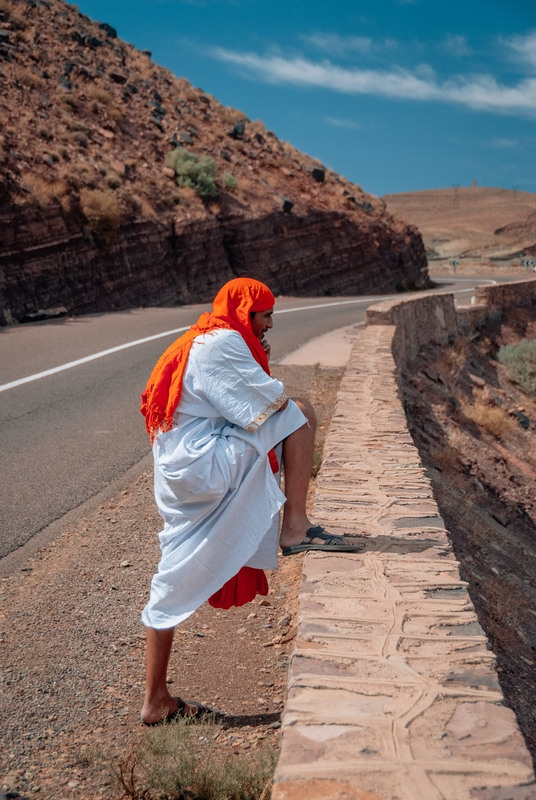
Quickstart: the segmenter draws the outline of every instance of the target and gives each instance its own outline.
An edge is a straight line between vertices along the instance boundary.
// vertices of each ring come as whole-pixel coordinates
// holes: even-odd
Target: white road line
[[[120,345],[32,375],[5,384],[0,386],[0,392],[14,388],[92,361],[117,352],[161,338],[188,330],[190,326],[184,326]],[[399,298],[400,294],[395,295],[389,295],[375,296],[345,301],[339,301],[277,310],[273,314],[281,314],[321,308],[353,304],[370,304],[374,302]],[[456,294],[473,291],[473,288],[452,292]],[[486,280],[481,282],[496,284],[494,280]]]
[[[185,326],[140,339],[114,347],[68,363],[29,376],[0,386],[0,392],[49,376],[57,373],[92,361],[113,353],[161,338],[169,335],[186,331],[191,326]]]

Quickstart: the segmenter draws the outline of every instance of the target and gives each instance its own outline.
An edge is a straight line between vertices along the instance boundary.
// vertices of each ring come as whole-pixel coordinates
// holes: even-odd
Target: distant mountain
[[[517,260],[536,252],[536,194],[511,190],[474,186],[385,195],[382,199],[386,202],[387,210],[419,228],[423,236],[430,259],[460,257],[494,261]]]
[[[150,54],[121,41],[109,24],[94,22],[62,0],[0,0],[0,323],[37,318],[37,312],[59,306],[76,313],[153,303],[169,304],[206,299],[229,277],[246,273],[267,281],[277,293],[326,294],[388,291],[427,283],[426,258],[418,230],[392,218],[381,201],[284,142],[263,126],[153,63]]]

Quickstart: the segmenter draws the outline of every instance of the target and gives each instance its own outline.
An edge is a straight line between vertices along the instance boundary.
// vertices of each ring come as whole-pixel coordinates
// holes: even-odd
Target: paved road
[[[27,325],[0,331],[0,437],[2,455],[0,469],[0,559],[25,543],[52,522],[98,493],[136,464],[150,451],[139,406],[139,397],[154,363],[163,351],[179,334],[159,335],[191,324],[207,306],[196,305],[167,309],[154,308]],[[277,361],[312,338],[363,319],[366,306],[383,298],[279,298],[273,331],[269,333],[273,360]],[[119,348],[114,352],[40,378],[24,381],[44,371],[56,369],[74,361],[88,359],[111,348]],[[473,281],[463,278],[447,289],[470,293],[473,285],[484,280]],[[131,342],[148,338],[144,343],[126,347]]]

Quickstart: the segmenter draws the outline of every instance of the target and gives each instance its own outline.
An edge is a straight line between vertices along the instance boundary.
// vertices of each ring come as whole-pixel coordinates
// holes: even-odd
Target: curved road
[[[206,304],[173,308],[151,308],[26,325],[0,331],[0,435],[2,443],[0,473],[0,559],[30,541],[40,531],[117,480],[149,453],[149,445],[139,407],[139,396],[160,353],[207,308]],[[354,298],[278,298],[273,329],[269,334],[273,363],[322,333],[363,320],[366,308],[387,296]],[[456,291],[461,298],[471,296],[473,286],[488,280],[456,279],[447,287],[445,278],[439,291]]]

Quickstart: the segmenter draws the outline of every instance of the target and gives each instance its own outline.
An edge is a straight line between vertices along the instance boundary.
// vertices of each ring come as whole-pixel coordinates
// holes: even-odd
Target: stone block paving
[[[332,530],[362,537],[363,550],[358,554],[309,553],[305,559],[299,609],[299,631],[292,661],[282,729],[282,751],[276,774],[272,800],[500,800],[527,800],[536,796],[531,760],[519,731],[514,713],[505,706],[495,670],[495,661],[462,580],[428,480],[410,436],[397,392],[396,370],[391,351],[394,326],[367,326],[354,347],[324,450],[324,462],[318,478],[313,518]]]

